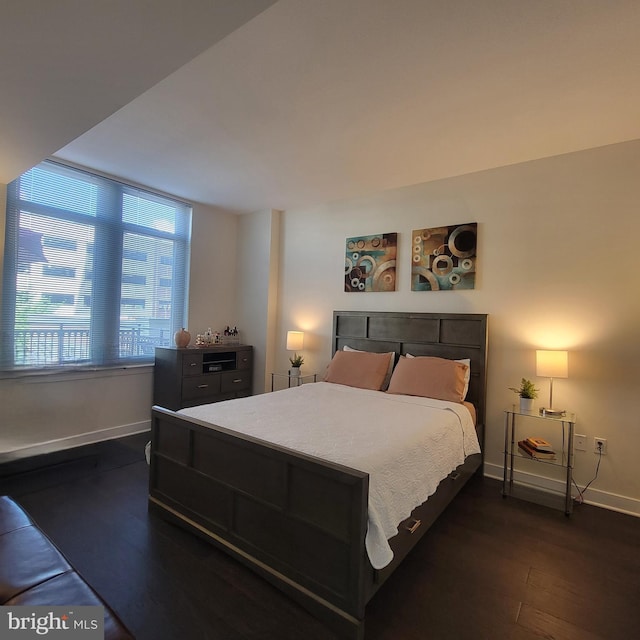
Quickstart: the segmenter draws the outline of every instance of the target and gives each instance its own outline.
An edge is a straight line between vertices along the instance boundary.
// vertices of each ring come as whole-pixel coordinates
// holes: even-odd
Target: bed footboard
[[[159,408],[153,407],[149,503],[151,509],[203,536],[258,572],[300,603],[341,637],[359,639],[363,637],[363,622],[368,589],[365,583],[369,571],[364,544],[367,526],[368,474],[302,454]]]

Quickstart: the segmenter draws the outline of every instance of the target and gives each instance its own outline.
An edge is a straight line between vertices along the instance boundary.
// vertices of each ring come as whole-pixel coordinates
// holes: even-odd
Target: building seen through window
[[[188,205],[108,179],[48,161],[32,169],[8,186],[6,243],[3,285],[2,334],[2,368],[78,365],[106,366],[129,360],[152,360],[155,346],[169,346],[174,331],[183,325],[186,301],[191,209]]]

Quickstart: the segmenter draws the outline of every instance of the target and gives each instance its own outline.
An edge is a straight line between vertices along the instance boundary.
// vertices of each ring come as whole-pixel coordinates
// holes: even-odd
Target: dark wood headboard
[[[476,406],[478,426],[484,427],[485,421],[488,320],[487,314],[420,313],[396,312],[334,311],[332,348],[334,353],[347,345],[353,348],[375,352],[395,352],[398,356],[406,354],[435,356],[451,359],[471,358],[471,376],[467,400]]]

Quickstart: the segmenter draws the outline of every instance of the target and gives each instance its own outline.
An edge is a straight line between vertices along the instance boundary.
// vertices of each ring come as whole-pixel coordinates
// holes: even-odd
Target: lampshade
[[[536,350],[536,374],[541,377],[558,378],[568,378],[568,351]]]
[[[295,351],[302,350],[303,344],[304,332],[298,331],[288,331],[287,336],[286,349],[290,351]]]

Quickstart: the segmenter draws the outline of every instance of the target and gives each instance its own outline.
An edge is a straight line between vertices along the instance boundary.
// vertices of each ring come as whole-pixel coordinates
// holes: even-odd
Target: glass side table
[[[530,486],[527,490],[514,485],[514,465],[520,460],[526,459],[533,464],[553,465],[563,469],[565,487],[562,504],[566,516],[571,514],[573,505],[571,494],[571,488],[573,461],[573,444],[574,430],[576,419],[575,414],[568,412],[559,416],[542,414],[537,411],[521,411],[515,406],[509,410],[505,410],[504,439],[504,463],[502,493],[503,497],[511,496],[536,501]],[[553,434],[553,442],[555,454],[555,459],[538,459],[530,456],[519,448],[518,442],[534,434],[530,433],[530,427],[536,423],[541,426],[539,421],[543,421],[545,430]],[[529,433],[525,433],[525,424],[529,425]]]
[[[303,374],[294,376],[289,374],[288,372],[285,373],[271,372],[271,390],[273,393],[275,385],[275,378],[283,378],[287,379],[287,386],[288,388],[300,386],[302,384],[312,382],[317,382],[317,373]]]

